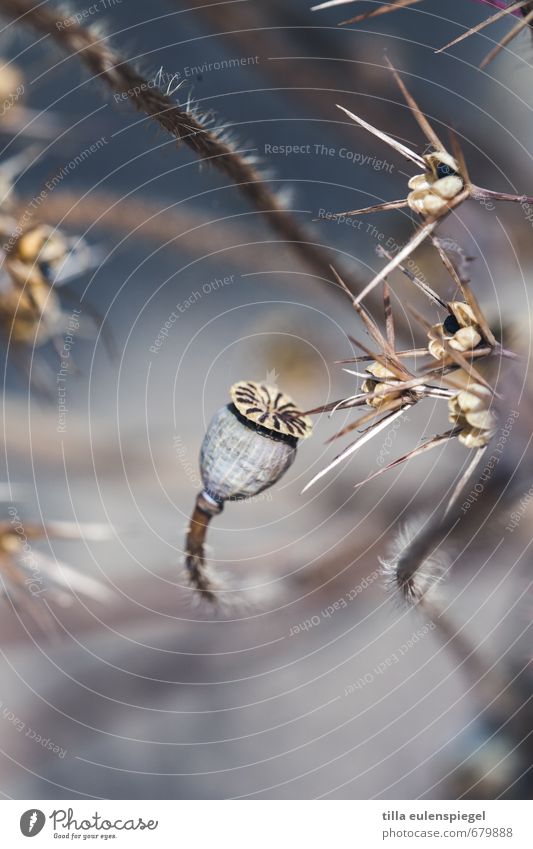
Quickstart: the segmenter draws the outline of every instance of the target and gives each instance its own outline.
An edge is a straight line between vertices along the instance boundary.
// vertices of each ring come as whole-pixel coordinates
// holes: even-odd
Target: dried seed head
[[[461,327],[468,327],[476,325],[476,319],[475,314],[471,306],[464,302],[449,302],[448,306],[451,312]]]
[[[186,564],[192,586],[206,599],[213,602],[215,598],[213,586],[206,573],[204,552],[205,538],[209,521],[223,509],[224,502],[231,500],[238,501],[254,496],[274,484],[287,470],[295,459],[298,439],[310,436],[312,432],[312,421],[302,414],[292,399],[273,386],[252,381],[241,381],[232,386],[230,392],[232,403],[219,409],[212,419],[203,441],[200,456],[200,467],[204,488],[197,498],[186,542]]]
[[[0,62],[3,66],[0,75],[0,103],[6,101],[11,97],[15,95],[22,89],[24,77],[20,69],[11,62],[7,61],[2,57]]]
[[[445,151],[441,150],[439,151],[433,151],[423,157],[429,167],[434,179],[440,179],[452,175],[459,175],[459,166],[455,158]]]
[[[448,208],[448,203],[461,193],[464,187],[464,182],[459,173],[459,167],[455,159],[445,151],[435,151],[423,157],[429,168],[425,174],[417,175],[410,179],[408,185],[411,190],[407,199],[410,208],[422,215],[437,217],[445,212]]]
[[[0,599],[5,595],[19,610],[25,610],[46,632],[55,631],[54,619],[47,606],[43,606],[41,595],[45,592],[47,601],[66,606],[78,595],[104,602],[113,600],[113,594],[105,584],[39,551],[33,544],[41,539],[87,539],[104,540],[112,537],[111,529],[103,524],[83,525],[64,522],[52,522],[45,525],[23,522],[13,510],[10,520],[0,520]]]
[[[68,251],[68,243],[64,236],[57,230],[43,224],[38,224],[23,232],[17,240],[11,253],[23,262],[28,263],[41,262],[52,263],[63,260]]]
[[[45,344],[61,328],[63,321],[63,315],[59,299],[55,292],[45,285],[39,285],[21,291],[11,285],[0,291],[0,323],[6,327],[11,336],[13,342],[38,345]]]
[[[480,384],[471,384],[468,390],[461,391],[448,401],[449,411],[449,421],[462,428],[458,438],[467,448],[480,448],[486,446],[496,431],[497,419],[491,409],[493,397],[489,389]]]
[[[6,268],[14,280],[21,285],[41,285],[50,281],[50,269],[55,267],[65,260],[69,252],[69,243],[62,233],[46,225],[38,224],[23,232],[15,242],[6,259]]]
[[[230,393],[233,404],[221,408],[215,415],[208,428],[201,450],[200,463],[205,495],[221,504],[227,500],[241,500],[257,494],[277,481],[293,462],[296,454],[297,440],[312,435],[312,421],[302,414],[293,401],[276,387],[252,381],[241,381],[231,386]]]
[[[274,386],[250,381],[242,381],[233,385],[230,390],[231,398],[237,409],[245,418],[277,433],[295,437],[299,439],[309,437],[312,433],[312,423],[310,418],[303,415],[290,397]]]
[[[428,348],[430,353],[435,359],[440,360],[446,356],[446,351],[442,343],[444,339],[450,347],[462,353],[471,351],[479,345],[482,340],[481,329],[477,323],[474,312],[468,304],[461,302],[450,302],[448,306],[450,310],[450,314],[443,323],[436,324],[428,331],[429,343]]]
[[[10,555],[16,552],[20,552],[22,549],[22,545],[19,537],[14,533],[5,532],[0,535],[0,560],[4,554]]]
[[[376,408],[379,408],[388,402],[402,396],[402,391],[395,388],[401,383],[395,376],[393,372],[378,362],[375,362],[366,367],[367,372],[379,380],[367,379],[362,385],[362,391],[369,394],[378,393],[373,397],[368,399],[367,404]]]

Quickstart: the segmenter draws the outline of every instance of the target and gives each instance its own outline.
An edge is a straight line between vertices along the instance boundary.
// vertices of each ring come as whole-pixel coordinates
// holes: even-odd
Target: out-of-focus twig
[[[289,242],[323,279],[330,280],[330,258],[327,250],[312,242],[306,232],[285,208],[250,161],[241,154],[223,133],[205,126],[197,113],[181,106],[170,96],[155,87],[112,47],[108,38],[92,27],[80,25],[70,18],[67,10],[59,6],[54,9],[25,0],[0,0],[0,13],[50,38],[60,47],[83,63],[87,69],[114,91],[125,96],[139,111],[144,112],[180,143],[186,144],[203,160],[208,161],[233,181],[248,200],[264,214],[272,227],[284,241]],[[67,19],[69,27],[56,25]]]

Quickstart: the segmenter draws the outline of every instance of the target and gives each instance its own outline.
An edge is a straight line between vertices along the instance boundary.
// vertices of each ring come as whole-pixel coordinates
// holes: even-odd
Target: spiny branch
[[[284,209],[282,204],[250,162],[219,132],[207,129],[196,114],[176,103],[171,97],[155,87],[112,48],[108,37],[102,37],[99,31],[89,26],[82,26],[70,18],[68,11],[59,6],[53,10],[42,4],[38,5],[28,0],[0,0],[0,14],[49,37],[67,53],[79,59],[91,73],[118,94],[125,95],[137,110],[146,114],[180,143],[187,144],[201,159],[206,160],[232,180],[248,200],[265,215],[271,227],[301,255],[320,277],[330,280],[330,259],[326,250],[310,242],[305,229]],[[56,26],[69,19],[69,26]]]

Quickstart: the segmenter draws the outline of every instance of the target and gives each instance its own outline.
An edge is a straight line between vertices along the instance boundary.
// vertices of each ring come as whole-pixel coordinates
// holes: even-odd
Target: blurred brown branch
[[[59,6],[52,10],[46,6],[36,4],[28,0],[0,0],[0,13],[49,37],[66,52],[76,57],[98,78],[114,91],[126,97],[136,108],[154,120],[180,143],[185,143],[203,160],[208,161],[233,181],[248,200],[265,215],[270,225],[284,241],[288,241],[319,276],[329,281],[331,277],[330,267],[331,257],[327,249],[311,241],[304,228],[284,209],[282,204],[253,166],[220,131],[206,128],[197,114],[181,106],[170,96],[155,87],[110,46],[109,38],[101,35],[99,30],[81,26],[71,19],[67,10]],[[66,19],[71,23],[67,27],[57,25]]]

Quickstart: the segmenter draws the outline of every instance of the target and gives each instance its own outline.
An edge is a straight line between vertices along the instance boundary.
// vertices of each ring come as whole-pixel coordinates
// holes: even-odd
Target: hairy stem
[[[49,37],[66,52],[78,58],[94,76],[99,78],[115,92],[125,96],[137,109],[150,117],[179,142],[187,145],[202,159],[206,160],[232,180],[251,203],[264,214],[270,225],[284,241],[289,242],[318,275],[327,280],[331,279],[331,258],[327,250],[311,242],[304,228],[287,212],[256,169],[220,133],[206,128],[195,114],[181,106],[142,76],[135,68],[110,46],[109,38],[101,36],[100,32],[89,26],[82,26],[70,18],[67,10],[57,5],[53,10],[46,5],[39,5],[29,0],[0,0],[0,13]],[[69,27],[57,25],[65,20],[69,19]]]
[[[204,500],[201,493],[197,498],[190,522],[186,542],[186,565],[191,585],[204,599],[212,604],[216,603],[216,596],[213,590],[212,584],[207,574],[204,548],[208,527],[213,515],[221,511],[209,509]]]

